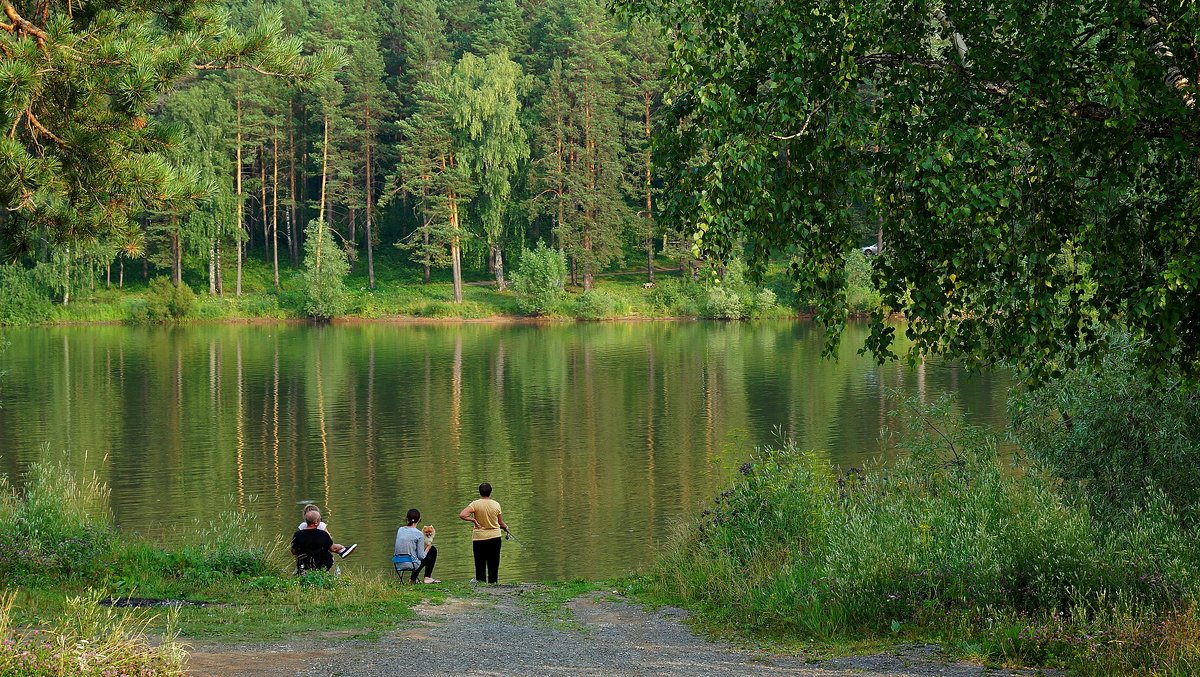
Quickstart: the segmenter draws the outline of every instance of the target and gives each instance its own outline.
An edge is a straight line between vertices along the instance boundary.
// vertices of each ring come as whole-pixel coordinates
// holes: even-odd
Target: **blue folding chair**
[[[394,555],[392,559],[396,573],[402,582],[408,582],[411,577],[411,572],[415,571],[420,567],[420,563],[413,557],[407,554]]]

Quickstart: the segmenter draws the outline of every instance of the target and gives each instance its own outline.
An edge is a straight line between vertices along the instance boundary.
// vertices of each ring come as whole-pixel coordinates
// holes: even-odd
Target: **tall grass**
[[[1156,500],[1123,516],[1120,529],[1109,529],[1094,519],[1085,502],[1070,500],[1054,477],[1034,467],[1011,468],[1001,460],[994,435],[956,420],[945,400],[930,408],[914,407],[901,426],[907,454],[893,465],[837,472],[828,462],[788,444],[759,453],[715,503],[639,585],[643,593],[692,608],[708,623],[740,632],[832,640],[867,637],[946,640],[993,659],[1061,665],[1101,674],[1115,670],[1170,673],[1200,668],[1200,619],[1195,608],[1200,557],[1197,539],[1182,527],[1168,500]]]
[[[0,509],[8,516],[6,528],[0,531],[0,568],[17,580],[29,577],[56,577],[94,574],[112,555],[115,538],[108,506],[109,489],[95,476],[81,480],[62,464],[39,463],[29,466],[23,492],[17,492],[7,479],[0,477]]]
[[[136,618],[100,604],[100,596],[93,591],[68,600],[65,611],[44,629],[30,630],[14,626],[10,618],[14,594],[0,594],[0,677],[172,677],[183,674],[187,654],[175,641],[174,635],[168,631],[157,643],[149,641],[147,629],[153,618]]]
[[[269,575],[278,569],[272,560],[274,552],[262,546],[262,538],[247,512],[229,509],[205,524],[198,522],[187,532],[191,537],[176,539],[173,549],[166,549],[134,539],[124,538],[112,525],[108,486],[94,475],[81,479],[63,463],[39,463],[29,466],[19,492],[7,479],[0,477],[0,510],[10,517],[0,535],[0,570],[5,571],[5,583],[32,583],[70,580],[107,587],[117,594],[129,594],[135,591],[181,592],[225,580]]]

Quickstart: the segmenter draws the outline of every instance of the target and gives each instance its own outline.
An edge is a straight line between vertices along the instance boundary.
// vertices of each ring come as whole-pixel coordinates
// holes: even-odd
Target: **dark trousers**
[[[420,565],[417,569],[412,572],[410,581],[415,582],[419,580],[422,571],[424,576],[432,578],[432,576],[437,557],[437,551],[436,546],[431,545]]]
[[[498,578],[498,571],[500,560],[502,538],[498,537],[491,539],[473,541],[473,550],[476,574],[475,579],[480,582],[496,583]]]

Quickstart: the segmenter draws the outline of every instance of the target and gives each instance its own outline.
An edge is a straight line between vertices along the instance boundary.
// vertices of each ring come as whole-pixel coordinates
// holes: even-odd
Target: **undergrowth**
[[[904,455],[897,463],[838,471],[823,459],[787,444],[760,452],[654,569],[634,586],[639,595],[692,608],[704,623],[749,635],[791,637],[821,641],[878,637],[896,641],[945,641],[967,654],[998,662],[1072,667],[1081,674],[1187,674],[1200,668],[1200,616],[1196,607],[1200,552],[1195,535],[1181,527],[1177,513],[1161,495],[1123,516],[1118,530],[1093,516],[1086,501],[1073,499],[1052,474],[1028,465],[1012,467],[1000,458],[996,436],[954,418],[947,400],[927,409],[911,402],[902,418]]]

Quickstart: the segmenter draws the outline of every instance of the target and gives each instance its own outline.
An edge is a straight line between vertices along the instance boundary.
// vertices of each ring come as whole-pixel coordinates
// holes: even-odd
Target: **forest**
[[[172,20],[114,3],[87,22],[54,26],[58,3],[14,3],[18,15],[46,16],[54,30],[74,30],[78,41],[125,52],[119,64],[100,64],[112,79],[80,86],[87,96],[129,98],[120,139],[99,119],[113,110],[66,116],[55,107],[52,79],[26,71],[18,58],[2,66],[28,89],[7,98],[4,122],[12,129],[5,167],[30,183],[11,185],[0,222],[7,285],[67,305],[82,288],[115,287],[161,275],[211,296],[242,297],[248,264],[268,269],[274,293],[291,271],[304,270],[310,315],[329,317],[347,311],[334,290],[347,272],[366,276],[367,289],[376,289],[379,265],[424,282],[450,274],[455,302],[463,299],[463,278],[491,279],[504,291],[512,261],[541,241],[562,254],[572,284],[591,290],[596,274],[617,265],[640,266],[652,282],[656,256],[691,260],[692,246],[680,232],[662,226],[653,216],[657,178],[652,161],[652,139],[662,107],[664,40],[651,26],[622,21],[594,0],[513,1],[367,0],[351,3],[289,0],[281,2],[192,3]],[[127,157],[71,157],[75,150],[60,142],[67,133],[126,150]],[[213,31],[206,53],[171,56],[171,43]],[[37,48],[6,34],[11,49]],[[155,63],[170,58],[188,58],[190,65]],[[128,174],[117,182],[102,178],[109,172]],[[140,56],[128,45],[145,39]]]

